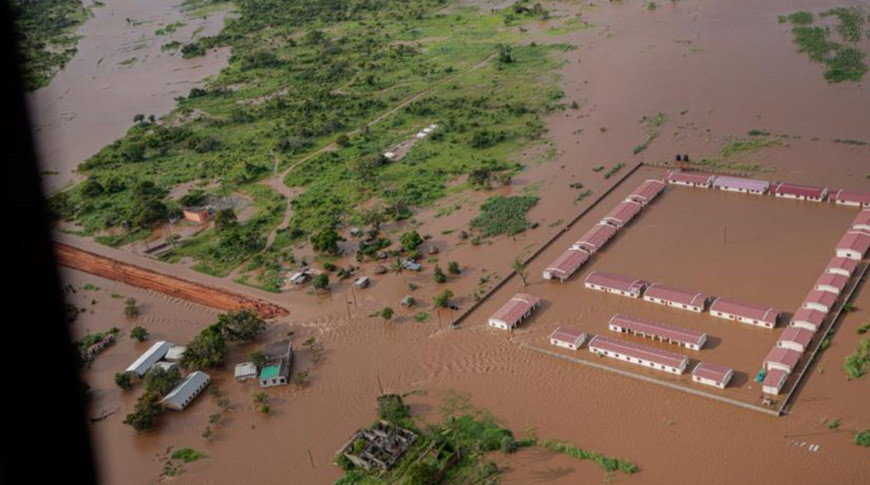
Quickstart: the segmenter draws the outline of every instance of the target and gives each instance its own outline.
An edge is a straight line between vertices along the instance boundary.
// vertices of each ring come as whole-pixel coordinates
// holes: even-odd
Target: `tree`
[[[499,63],[504,64],[513,63],[514,59],[512,56],[512,48],[510,45],[502,44],[497,44],[498,54],[497,58]]]
[[[123,390],[128,390],[132,388],[132,378],[130,372],[120,372],[115,374],[114,380],[117,386]]]
[[[395,394],[385,394],[377,397],[377,412],[378,418],[393,423],[397,423],[410,417],[410,408],[404,402],[402,396]]]
[[[219,315],[217,324],[220,326],[221,333],[231,341],[249,341],[253,340],[259,336],[265,328],[266,322],[249,310],[242,310],[240,311],[227,313]]]
[[[239,224],[237,218],[235,211],[231,208],[226,208],[218,211],[215,217],[215,226],[218,231],[223,231],[230,228],[235,227]]]
[[[219,324],[213,324],[202,331],[188,343],[179,363],[182,367],[188,368],[211,367],[215,367],[223,363],[227,349],[226,341],[221,331]]]
[[[457,275],[461,273],[461,269],[459,263],[455,261],[451,261],[448,265],[448,271],[452,274]]]
[[[126,416],[123,423],[131,426],[138,432],[149,430],[154,427],[157,417],[163,409],[161,402],[162,396],[152,392],[147,392],[140,397],[135,406],[134,411]]]
[[[437,307],[446,308],[449,304],[450,299],[455,295],[450,289],[445,289],[434,298],[434,302]]]
[[[266,360],[265,354],[262,351],[258,350],[250,353],[249,358],[252,363],[257,367],[261,367],[265,364]]]
[[[511,266],[514,271],[519,275],[522,281],[524,286],[527,286],[527,274],[525,270],[527,266],[518,258],[513,261]]]
[[[165,369],[162,367],[153,366],[145,373],[144,378],[145,390],[149,393],[154,393],[160,396],[165,396],[181,381],[181,377],[177,368],[173,367],[169,369]]]
[[[340,134],[336,139],[336,144],[341,147],[346,147],[350,145],[350,141],[348,136],[345,134]]]
[[[441,266],[436,265],[433,272],[434,280],[438,283],[444,283],[447,281],[447,277],[443,272],[440,267]]]
[[[131,329],[130,336],[139,342],[143,342],[149,338],[149,332],[145,328],[140,326],[136,326]]]
[[[253,402],[260,412],[264,414],[269,414],[270,408],[268,402],[268,395],[264,392],[261,391],[253,394],[252,399]]]
[[[340,237],[334,228],[328,228],[320,231],[311,237],[312,248],[316,251],[334,254],[338,252],[338,242],[344,240],[344,239]]]
[[[439,470],[436,464],[428,462],[419,461],[412,464],[408,469],[407,474],[407,478],[403,483],[406,485],[429,485],[439,483]]]
[[[388,307],[384,307],[379,313],[379,314],[384,321],[385,323],[390,320],[393,316],[394,315],[394,311],[392,308]]]
[[[124,309],[125,315],[129,318],[133,318],[139,315],[139,310],[137,306],[137,301],[132,297],[126,299]]]
[[[386,221],[386,213],[384,207],[381,205],[375,205],[363,210],[360,215],[365,225],[370,225],[374,230],[378,230],[382,224]]]
[[[424,242],[423,238],[419,234],[416,230],[412,230],[404,233],[400,237],[400,245],[407,250],[414,250]]]
[[[329,279],[328,275],[324,273],[321,273],[314,276],[312,280],[312,286],[317,290],[328,289],[329,283]]]

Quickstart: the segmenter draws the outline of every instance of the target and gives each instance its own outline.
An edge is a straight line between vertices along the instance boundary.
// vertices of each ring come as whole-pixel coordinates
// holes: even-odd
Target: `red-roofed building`
[[[812,340],[814,333],[809,330],[792,326],[789,326],[784,329],[777,343],[777,347],[793,350],[799,352],[804,352]]]
[[[699,362],[692,371],[692,380],[697,383],[703,384],[723,389],[727,386],[733,376],[734,371],[730,367],[713,364],[706,362]]]
[[[507,330],[514,328],[524,319],[530,315],[534,309],[538,307],[540,303],[540,299],[533,295],[523,293],[519,293],[515,295],[489,318],[489,325],[496,328]]]
[[[710,188],[715,178],[715,176],[711,174],[699,172],[692,172],[676,171],[676,170],[668,173],[667,179],[668,183],[693,187]]]
[[[826,313],[826,314],[830,312],[837,298],[837,295],[833,293],[814,289],[808,294],[803,303],[802,307],[807,309],[814,310]]]
[[[547,280],[557,278],[562,281],[568,278],[589,259],[589,253],[581,249],[569,248],[552,262],[548,267],[543,270],[543,278]]]
[[[623,227],[626,224],[641,211],[642,207],[639,203],[629,200],[627,200],[620,203],[609,212],[601,221],[602,223],[610,225],[618,229]]]
[[[828,192],[827,188],[818,187],[784,183],[776,183],[773,187],[771,191],[776,197],[787,198],[819,202],[824,201]]]
[[[775,328],[780,312],[772,307],[765,307],[732,301],[720,297],[715,299],[710,307],[710,314],[715,317],[738,321],[742,323],[759,326],[766,328]]]
[[[689,359],[682,355],[635,344],[628,343],[620,340],[599,336],[593,336],[588,345],[589,351],[606,357],[613,358],[652,369],[678,374],[682,374],[688,365]]]
[[[583,249],[591,254],[597,251],[616,234],[617,229],[611,225],[600,223],[594,226],[581,237],[572,247],[576,249]]]
[[[854,230],[862,231],[866,231],[870,232],[870,209],[864,209],[859,212],[857,217],[853,220],[851,228]]]
[[[825,272],[817,280],[815,284],[814,289],[822,291],[826,291],[838,295],[844,290],[848,281],[848,277],[838,274],[834,274]]]
[[[700,313],[704,311],[707,298],[706,294],[692,290],[685,290],[668,286],[658,283],[653,283],[648,287],[644,293],[643,299],[647,301],[679,309],[683,309]]]
[[[837,244],[836,249],[837,256],[844,257],[860,261],[866,254],[870,246],[870,231],[855,231],[854,230],[846,233]]]
[[[791,321],[790,326],[809,330],[815,333],[820,328],[827,314],[821,311],[804,308],[800,308],[795,313]]]
[[[679,345],[694,350],[700,350],[706,341],[707,337],[705,333],[671,326],[620,314],[616,314],[610,320],[607,327],[612,331],[623,333],[628,333],[643,337],[651,338],[660,342],[665,342]]]
[[[829,262],[826,268],[826,273],[838,274],[849,277],[854,273],[858,265],[858,261],[854,259],[837,256],[834,256]]]
[[[550,335],[550,341],[552,345],[562,347],[571,350],[578,350],[585,340],[587,334],[577,329],[563,327],[559,327]]]
[[[779,369],[773,369],[768,371],[762,383],[762,387],[763,393],[767,394],[776,395],[780,394],[786,383],[789,373]]]
[[[870,193],[853,191],[843,190],[842,189],[831,195],[831,199],[835,201],[838,204],[844,205],[866,207],[864,208],[870,207]]]
[[[585,287],[591,289],[616,294],[633,298],[637,298],[641,296],[643,290],[647,283],[641,279],[619,275],[594,271],[588,275],[585,281]]]
[[[661,180],[655,179],[648,179],[641,183],[636,190],[625,199],[630,200],[638,203],[644,206],[651,202],[652,200],[664,190],[665,184]]]
[[[775,346],[768,353],[764,360],[764,367],[769,371],[772,369],[780,369],[789,373],[791,373],[796,366],[801,356],[801,352]]]

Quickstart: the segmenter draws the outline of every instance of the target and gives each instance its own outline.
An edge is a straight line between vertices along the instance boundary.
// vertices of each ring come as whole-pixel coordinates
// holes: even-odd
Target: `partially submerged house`
[[[180,411],[185,409],[193,400],[197,396],[207,387],[210,382],[210,376],[202,371],[195,371],[186,376],[170,393],[165,396],[161,402],[165,408]]]
[[[851,277],[854,272],[858,267],[859,261],[855,259],[838,256],[834,256],[829,262],[825,270],[827,273],[838,274],[848,277]]]
[[[411,431],[382,420],[369,429],[361,429],[354,433],[338,452],[349,460],[356,466],[366,470],[377,468],[387,470],[393,467],[398,461],[413,445],[417,439],[416,434]]]
[[[802,308],[819,311],[819,312],[828,313],[830,312],[837,299],[837,295],[831,292],[812,289],[802,303]]]
[[[789,373],[781,369],[772,369],[767,371],[762,383],[762,391],[766,394],[776,395],[780,394],[786,383]]]
[[[558,278],[562,282],[567,279],[589,259],[590,255],[585,251],[581,249],[569,248],[558,257],[543,270],[543,278],[547,280]]]
[[[586,288],[633,298],[639,298],[648,282],[637,278],[614,274],[592,271],[587,277],[584,284]]]
[[[608,224],[598,223],[586,232],[579,240],[574,243],[572,247],[576,249],[582,249],[591,254],[602,248],[617,232],[616,228]]]
[[[700,350],[708,338],[705,333],[663,324],[621,314],[614,314],[608,323],[608,328],[612,331],[631,334],[652,339],[657,341],[679,345],[694,350]]]
[[[863,231],[870,232],[870,209],[862,209],[853,221],[851,227],[851,229],[858,231]]]
[[[559,327],[550,334],[550,342],[552,345],[572,350],[578,350],[586,339],[586,333],[578,329],[563,327]]]
[[[840,257],[849,258],[858,261],[864,258],[870,248],[870,231],[862,231],[850,230],[841,238],[836,247],[836,255]]]
[[[630,200],[626,200],[619,203],[601,220],[602,223],[610,225],[617,229],[621,228],[625,225],[641,211],[642,207],[640,203]]]
[[[870,193],[854,191],[852,191],[841,189],[831,195],[830,200],[833,200],[836,204],[862,207],[866,208],[870,207]]]
[[[667,179],[668,183],[673,184],[693,187],[710,188],[713,182],[716,177],[712,174],[699,172],[674,170],[668,173]]]
[[[777,347],[793,350],[799,352],[805,352],[813,338],[814,332],[810,330],[793,326],[789,326],[784,329],[777,342]]]
[[[826,291],[838,295],[845,289],[849,278],[846,276],[825,272],[817,280],[814,286],[815,290]]]
[[[772,369],[780,369],[786,372],[791,373],[797,365],[801,355],[801,352],[781,347],[775,346],[768,353],[764,360],[764,368],[769,371]]]
[[[768,191],[770,184],[767,180],[752,179],[739,177],[723,176],[717,176],[713,181],[712,186],[721,190],[757,195],[762,195]]]
[[[767,307],[738,302],[719,297],[714,300],[710,307],[710,314],[716,317],[771,329],[776,326],[780,313],[779,311],[772,307]]]
[[[157,341],[146,351],[142,354],[131,364],[126,368],[125,372],[133,373],[141,378],[155,364],[164,358],[168,351],[175,345],[170,342],[164,341]]]
[[[514,328],[523,320],[531,315],[532,311],[540,305],[540,299],[533,295],[522,293],[517,293],[492,315],[488,321],[489,325],[495,328],[506,330]]]
[[[361,276],[354,281],[354,286],[358,288],[366,288],[370,285],[371,281],[369,277],[367,276]]]
[[[292,341],[288,338],[268,344],[263,351],[265,362],[259,373],[259,382],[261,387],[271,387],[281,385],[285,385],[289,382],[290,374],[290,368],[292,363],[293,355]]]
[[[588,345],[589,351],[604,357],[612,358],[648,368],[676,374],[683,374],[690,359],[682,355],[605,337],[599,336],[593,336]]]
[[[699,362],[692,371],[692,378],[693,382],[715,387],[721,389],[725,389],[733,376],[734,372],[733,368],[725,366],[714,364],[707,362]]]
[[[687,290],[673,287],[658,283],[652,283],[644,293],[643,300],[675,308],[697,312],[699,313],[704,311],[708,297],[703,293],[693,290]]]
[[[164,355],[164,360],[171,362],[176,362],[180,361],[186,349],[186,346],[173,345],[167,352],[165,356]]]
[[[238,380],[243,381],[249,379],[254,378],[258,376],[257,367],[253,362],[243,362],[235,365],[234,372],[234,377]]]
[[[639,185],[637,189],[627,196],[626,200],[636,202],[643,206],[648,204],[664,190],[665,184],[661,180],[655,179],[647,179]]]
[[[820,328],[826,316],[826,312],[804,308],[800,308],[795,313],[791,321],[790,326],[809,330],[815,333]]]
[[[824,201],[828,193],[827,187],[819,187],[784,183],[780,182],[775,184],[770,190],[776,197],[818,202]]]
[[[83,351],[81,356],[83,361],[90,361],[99,353],[109,346],[113,345],[116,341],[115,335],[113,333],[109,333],[103,337],[100,341],[95,343],[91,345],[84,351]]]

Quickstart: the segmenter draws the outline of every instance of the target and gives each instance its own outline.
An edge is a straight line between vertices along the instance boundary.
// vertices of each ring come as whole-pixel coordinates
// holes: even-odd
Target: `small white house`
[[[175,345],[168,350],[164,358],[164,360],[171,362],[175,362],[179,361],[182,357],[187,347],[183,346]]]
[[[258,374],[256,365],[251,362],[243,362],[235,365],[234,373],[235,379],[242,381],[253,378],[256,378]]]
[[[762,386],[763,393],[767,394],[776,395],[780,394],[785,384],[789,374],[781,369],[773,369],[768,370],[763,381]]]
[[[726,387],[732,378],[734,372],[732,368],[724,366],[713,364],[706,362],[699,362],[693,370],[692,375],[693,382],[710,386],[722,389]]]
[[[155,364],[164,358],[167,353],[173,346],[172,342],[162,341],[157,341],[145,352],[130,365],[124,372],[133,373],[141,377]]]
[[[794,326],[789,326],[784,329],[777,343],[777,347],[793,350],[799,352],[804,352],[809,345],[815,332],[807,329]]]
[[[571,328],[559,327],[550,335],[550,341],[552,345],[576,351],[581,347],[586,338],[586,334],[579,330]]]

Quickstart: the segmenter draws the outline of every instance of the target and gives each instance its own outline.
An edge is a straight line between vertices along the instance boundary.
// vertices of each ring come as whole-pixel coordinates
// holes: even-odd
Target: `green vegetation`
[[[607,472],[611,472],[620,471],[624,473],[631,474],[638,472],[638,466],[631,462],[616,458],[609,457],[593,451],[588,451],[565,442],[553,440],[548,440],[541,445],[555,452],[562,453],[581,460],[590,460],[600,465]]]
[[[32,91],[47,85],[51,79],[76,53],[78,38],[75,34],[75,29],[86,20],[89,13],[80,0],[11,0],[9,4],[13,21],[17,28],[17,39],[23,63],[22,68],[22,76],[25,90]]]
[[[179,460],[185,463],[191,463],[208,456],[203,453],[194,449],[188,447],[184,447],[176,450],[172,453],[171,458],[177,460]]]
[[[429,313],[428,313],[424,311],[420,311],[414,315],[414,318],[415,322],[419,323],[423,323],[427,322],[430,317]]]
[[[138,341],[138,342],[142,342],[146,341],[149,337],[149,333],[145,327],[137,326],[132,328],[130,333],[130,337]]]
[[[114,375],[114,380],[116,384],[120,389],[125,390],[129,390],[133,387],[132,378],[131,374],[127,372],[119,372]]]
[[[526,212],[537,203],[539,197],[526,195],[528,196],[495,196],[488,199],[481,205],[481,213],[470,221],[470,227],[479,230],[483,237],[488,237],[500,235],[514,235],[525,231],[530,225],[525,216]]]
[[[866,323],[857,328],[856,332],[859,334],[864,334],[870,331],[870,323]]]
[[[510,159],[524,147],[540,141],[545,132],[542,116],[560,107],[562,92],[555,87],[557,62],[550,54],[571,46],[523,44],[524,32],[503,28],[507,14],[513,15],[513,26],[539,21],[540,9],[526,5],[531,14],[517,15],[512,8],[493,12],[455,5],[446,10],[447,0],[423,0],[412,4],[387,0],[336,2],[329,0],[235,0],[236,13],[218,36],[198,38],[182,48],[182,55],[194,55],[217,46],[232,47],[229,65],[206,86],[178,99],[178,109],[160,120],[139,119],[123,138],[107,146],[79,167],[88,180],[51,198],[50,205],[56,218],[77,221],[83,233],[105,244],[122,245],[149,235],[152,227],[178,215],[183,201],[168,194],[180,184],[190,184],[216,200],[231,197],[253,198],[256,211],[250,219],[233,224],[227,229],[212,228],[182,240],[163,258],[172,263],[186,256],[196,260],[195,270],[221,276],[264,251],[268,237],[280,224],[288,204],[284,196],[260,183],[277,169],[286,171],[285,185],[305,190],[291,201],[289,225],[277,233],[272,248],[277,251],[317,235],[313,243],[340,225],[360,225],[369,207],[381,208],[385,220],[409,218],[415,208],[428,206],[454,189],[446,184],[482,169],[500,177],[520,168]],[[433,122],[439,127],[399,161],[391,162],[379,154]],[[260,282],[275,288],[273,277]],[[473,186],[469,181],[455,190]],[[327,241],[326,252],[336,248]]]
[[[384,307],[383,309],[378,312],[378,316],[379,316],[383,319],[385,323],[390,320],[391,320],[394,314],[394,310],[390,307]]]
[[[858,433],[854,436],[854,444],[859,446],[870,447],[870,430],[865,430]]]
[[[760,134],[754,134],[750,133],[753,137],[747,138],[733,137],[729,139],[720,151],[720,155],[724,158],[731,158],[736,156],[740,156],[766,148],[783,145],[783,142],[776,138]]]
[[[188,368],[216,367],[223,363],[227,350],[226,340],[237,341],[251,341],[257,338],[265,328],[265,322],[247,309],[237,312],[220,314],[217,322],[205,328],[187,344],[186,348],[179,362],[180,366]]]
[[[450,299],[454,296],[454,292],[449,289],[444,289],[437,295],[433,299],[434,304],[440,308],[445,308],[449,306]]]
[[[124,311],[125,315],[129,318],[133,318],[139,316],[139,310],[137,305],[137,301],[134,298],[130,297],[125,300],[124,305]]]
[[[620,162],[607,171],[604,175],[605,180],[610,178],[617,173],[623,168],[625,167],[625,163]]]
[[[117,337],[120,332],[119,328],[114,327],[104,332],[99,332],[91,334],[86,335],[80,340],[76,342],[76,345],[79,350],[83,352],[89,347],[101,341],[106,337],[111,334]]]
[[[814,25],[814,15],[809,12],[800,12],[785,16],[780,16],[780,22],[790,21],[793,26],[792,31],[799,52],[806,53],[812,61],[825,64],[824,78],[829,82],[834,83],[849,81],[857,82],[861,80],[868,69],[865,59],[866,53],[860,50],[858,44],[862,39],[862,30],[866,20],[864,11],[858,7],[838,7],[820,13],[819,18],[824,19],[833,15],[838,21],[836,31],[839,35],[839,41],[835,39],[829,26],[825,25]]]
[[[849,379],[856,379],[865,375],[870,367],[870,339],[862,339],[859,343],[854,353],[846,356],[844,364],[844,369]]]
[[[511,266],[512,270],[520,277],[523,283],[523,286],[527,286],[527,277],[528,275],[526,271],[526,265],[521,259],[517,258],[512,261]]]

